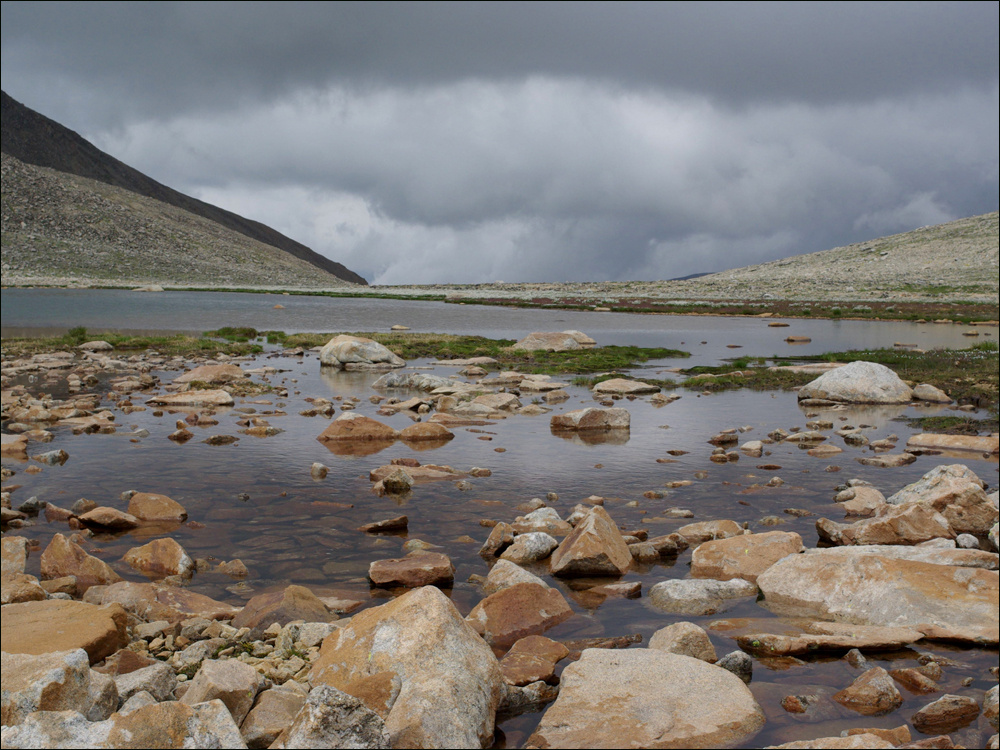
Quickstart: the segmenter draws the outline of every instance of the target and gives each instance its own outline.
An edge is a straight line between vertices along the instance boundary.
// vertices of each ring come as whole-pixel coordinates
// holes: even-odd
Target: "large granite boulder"
[[[785,557],[762,574],[756,581],[765,598],[763,605],[776,614],[867,625],[903,626],[912,627],[932,637],[971,641],[982,644],[996,644],[1000,638],[997,615],[1000,596],[997,572],[978,568],[960,567],[885,557],[875,554],[844,554],[837,550],[818,550],[813,553]]]
[[[41,555],[41,579],[48,580],[73,575],[77,581],[77,590],[82,593],[92,586],[112,584],[123,580],[107,563],[87,553],[77,543],[57,532]]]
[[[93,721],[106,719],[118,705],[118,696],[112,679],[92,671],[87,653],[82,649],[34,655],[2,653],[2,672],[3,686],[0,701],[0,717],[4,726],[12,726],[22,723],[27,716],[36,711],[78,711]],[[101,689],[106,683],[110,683],[113,701],[102,700]]]
[[[558,698],[547,710],[527,745],[542,748],[641,747],[646,748],[727,747],[746,744],[761,728],[765,720],[764,713],[745,684],[729,671],[694,658],[652,649],[609,650],[588,648],[575,663],[569,665],[562,673]]]
[[[383,716],[393,747],[485,747],[492,741],[495,717],[504,691],[500,667],[489,645],[466,623],[450,600],[438,588],[426,585],[380,606],[364,610],[326,638],[309,676],[312,686],[329,685],[361,699],[370,708]]]
[[[830,370],[801,388],[798,392],[798,400],[815,399],[848,403],[864,403],[887,404],[907,403],[913,398],[913,391],[890,369],[880,364],[862,361],[856,361],[836,369]]]
[[[926,473],[921,479],[905,487],[888,498],[887,503],[898,506],[920,505],[931,508],[942,514],[956,533],[970,533],[986,535],[1000,517],[996,508],[983,488],[983,483],[976,474],[961,464],[939,466]]]
[[[328,685],[321,685],[312,690],[304,704],[290,725],[270,747],[279,750],[287,748],[305,749],[338,748],[354,748],[387,749],[392,747],[383,719],[357,698]]]
[[[407,363],[383,345],[371,339],[341,334],[331,339],[320,351],[320,365],[349,370],[391,369],[404,367]]]

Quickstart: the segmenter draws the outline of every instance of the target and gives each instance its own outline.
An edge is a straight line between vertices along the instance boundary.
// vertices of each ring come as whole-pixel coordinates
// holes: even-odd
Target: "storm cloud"
[[[661,279],[749,264],[996,210],[998,201],[998,15],[996,3],[842,4],[203,4],[3,3],[2,84],[8,94],[84,135],[108,152],[171,186],[273,226],[378,283]]]

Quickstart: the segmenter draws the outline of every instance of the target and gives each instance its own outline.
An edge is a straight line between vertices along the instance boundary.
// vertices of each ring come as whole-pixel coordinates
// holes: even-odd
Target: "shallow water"
[[[455,586],[447,592],[464,615],[483,597],[470,575],[486,575],[489,566],[476,553],[489,532],[480,520],[513,521],[521,503],[553,491],[559,498],[550,504],[564,516],[585,496],[603,495],[606,509],[619,525],[665,535],[692,521],[730,518],[758,531],[777,529],[800,533],[806,546],[816,546],[815,519],[820,516],[841,520],[833,488],[851,478],[866,479],[888,495],[942,463],[967,463],[987,484],[997,485],[997,459],[922,456],[911,466],[889,469],[862,466],[854,460],[871,452],[829,439],[845,451],[831,459],[814,458],[790,443],[770,445],[768,455],[725,464],[711,463],[708,439],[723,429],[747,427],[739,440],[763,439],[771,429],[801,427],[812,417],[861,426],[872,441],[896,433],[901,447],[912,432],[900,418],[948,411],[940,407],[875,407],[803,412],[792,393],[739,391],[705,395],[679,390],[680,400],[657,408],[646,397],[616,402],[630,410],[632,425],[627,438],[590,444],[551,433],[548,415],[514,416],[491,425],[457,430],[455,439],[434,450],[417,451],[400,442],[367,457],[336,455],[315,439],[329,423],[325,417],[300,417],[309,397],[359,398],[356,411],[401,429],[412,423],[406,416],[380,417],[368,399],[375,374],[322,371],[315,354],[292,358],[270,352],[241,363],[245,369],[266,365],[282,369],[266,380],[289,391],[285,399],[272,395],[238,400],[235,407],[217,412],[218,426],[192,429],[196,438],[181,446],[166,439],[186,412],[155,414],[153,408],[124,415],[110,399],[101,405],[117,412],[118,434],[73,436],[68,428],[54,428],[55,440],[39,450],[67,450],[69,461],[30,475],[22,462],[2,460],[13,471],[14,507],[31,496],[67,508],[80,497],[121,508],[120,493],[131,489],[167,494],[188,508],[189,523],[155,532],[172,536],[195,558],[244,560],[251,574],[243,583],[214,572],[196,574],[190,585],[197,591],[239,605],[256,594],[296,582],[322,594],[341,593],[375,606],[392,593],[370,589],[366,575],[371,560],[401,556],[404,541],[417,538],[440,546],[456,564]],[[767,355],[780,351],[787,334],[813,334],[819,351],[913,340],[930,347],[920,336],[958,336],[957,327],[795,320],[791,328],[768,329],[764,320],[532,311],[382,300],[283,298],[287,310],[328,304],[347,314],[310,319],[310,325],[266,323],[274,296],[189,294],[170,303],[219,298],[228,306],[240,297],[261,316],[227,320],[173,317],[176,327],[197,330],[227,324],[294,330],[371,330],[402,322],[414,329],[518,337],[532,330],[580,328],[602,342],[687,347],[708,363],[734,354]],[[838,658],[817,657],[793,666],[756,660],[752,690],[769,718],[752,746],[831,735],[856,726],[897,727],[936,696],[905,696],[904,706],[885,718],[864,718],[833,706],[823,723],[809,724],[779,707],[784,695],[831,692],[847,686],[858,674]],[[704,626],[723,617],[772,617],[752,599],[740,600],[725,614],[700,617],[667,615],[639,600],[607,600],[597,607],[565,583],[547,576],[568,598],[576,615],[545,634],[560,639],[639,633],[645,642],[659,628],[685,619]],[[920,643],[915,648],[868,657],[886,668],[915,666],[918,652],[940,654],[961,663],[945,669],[944,692],[976,696],[996,683],[987,670],[997,664],[997,651]],[[492,476],[469,479],[470,490],[449,482],[418,485],[408,498],[376,497],[367,473],[396,457],[460,468],[489,467]],[[88,551],[107,561],[127,580],[140,578],[120,560],[129,548],[148,541],[149,530],[96,536]],[[676,558],[633,568],[623,579],[642,582],[643,597],[656,582],[689,575],[690,550]],[[508,720],[498,726],[497,746],[522,746],[542,715],[535,712]],[[409,517],[408,533],[376,536],[357,532],[359,525],[402,513]],[[237,421],[252,414],[285,431],[268,439],[240,435]],[[39,519],[35,525],[16,532],[38,541],[40,550],[67,525]],[[595,404],[588,390],[567,385],[571,398],[552,413]],[[737,648],[722,631],[709,631],[719,656]],[[221,434],[239,436],[238,444],[214,447],[200,441]],[[674,507],[691,510],[693,519],[662,520],[661,512]],[[970,748],[985,743],[971,728],[953,736]],[[3,291],[5,332],[18,298]],[[317,460],[330,468],[326,479],[313,481],[308,468]],[[38,575],[39,554],[32,553],[27,572]],[[434,365],[435,374],[454,376],[457,368]],[[667,490],[664,483],[690,479],[691,485]],[[173,295],[145,294],[152,306]],[[762,486],[775,475],[785,480],[779,488]],[[98,327],[80,312],[73,324]],[[135,327],[150,327],[150,319],[130,317]],[[793,517],[785,509],[809,511],[814,516]],[[767,516],[780,518],[778,527],[760,523]],[[665,493],[661,500],[643,497],[648,490]],[[177,372],[153,372],[167,383]],[[674,363],[649,362],[652,371]],[[101,293],[101,298],[138,293]],[[39,324],[67,318],[33,319]],[[129,436],[143,428],[149,437]],[[409,366],[432,367],[427,360]]]
[[[43,450],[66,449],[71,459],[34,475],[23,472],[24,465],[3,459],[14,470],[15,506],[31,495],[67,508],[80,497],[121,508],[120,493],[130,489],[167,494],[186,506],[191,523],[167,530],[194,558],[243,559],[252,574],[242,583],[217,573],[198,573],[190,585],[200,592],[238,605],[255,594],[292,583],[306,585],[321,594],[345,593],[374,605],[391,593],[370,589],[365,575],[371,560],[401,556],[404,541],[417,538],[440,546],[456,564],[455,586],[448,593],[463,615],[483,596],[468,576],[489,571],[476,551],[489,534],[480,519],[514,520],[519,504],[554,491],[560,498],[551,504],[563,514],[592,493],[606,497],[605,507],[618,524],[663,535],[691,521],[730,518],[762,532],[761,518],[778,516],[781,530],[799,532],[807,546],[816,546],[815,517],[841,518],[832,499],[835,486],[853,477],[869,480],[888,495],[936,465],[955,461],[923,455],[911,466],[894,469],[865,468],[853,459],[870,453],[830,439],[846,450],[832,460],[815,458],[791,444],[769,445],[770,455],[720,465],[709,461],[709,437],[729,427],[750,427],[740,440],[760,439],[775,428],[803,427],[814,416],[862,426],[872,440],[896,433],[903,444],[911,431],[895,418],[929,413],[931,408],[887,407],[804,413],[791,393],[730,392],[704,396],[682,390],[680,400],[658,408],[644,398],[618,401],[630,411],[633,424],[626,440],[589,444],[550,433],[548,415],[511,417],[487,426],[456,430],[456,439],[437,449],[417,452],[399,441],[372,456],[338,456],[314,439],[328,424],[324,417],[299,417],[308,397],[358,396],[357,412],[380,419],[400,429],[412,423],[406,416],[380,417],[368,399],[373,374],[322,371],[314,354],[299,358],[262,356],[241,364],[247,369],[264,364],[287,370],[267,377],[275,385],[289,388],[288,398],[268,396],[238,400],[236,407],[217,412],[218,426],[193,429],[197,437],[180,446],[166,439],[184,413],[118,412],[119,434],[74,436],[63,427]],[[843,688],[857,675],[841,660],[819,658],[789,669],[757,663],[751,688],[768,715],[768,724],[753,744],[821,736],[856,726],[898,726],[930,698],[910,696],[902,709],[879,720],[834,711],[830,726],[806,725],[778,705],[783,695]],[[686,619],[704,626],[721,617],[771,617],[756,601],[742,600],[723,615],[696,617],[667,615],[638,600],[607,600],[597,608],[564,583],[548,577],[567,597],[577,615],[545,634],[564,639],[640,633],[645,641],[659,628]],[[490,468],[493,476],[470,479],[471,490],[448,482],[418,485],[407,499],[372,495],[368,471],[399,456],[466,470],[474,466]],[[916,651],[943,653],[967,666],[946,669],[945,690],[979,697],[991,684],[987,670],[998,661],[996,651],[919,644],[918,649],[884,655],[883,666],[915,666]],[[96,536],[90,552],[111,563],[125,579],[138,578],[120,559],[129,548],[147,541],[148,530]],[[644,595],[658,581],[688,575],[690,550],[675,559],[634,568],[623,579],[641,581]],[[542,715],[536,712],[502,722],[497,744],[521,746]],[[410,518],[406,534],[374,536],[355,531],[359,525],[403,513]],[[286,431],[269,439],[243,436],[235,423],[251,411]],[[66,524],[39,522],[19,532],[39,541],[41,548]],[[997,462],[970,458],[967,462],[987,483],[997,484]],[[570,410],[595,403],[588,391],[568,385],[572,398],[555,410]],[[212,446],[200,441],[217,433],[240,436],[236,445]],[[693,519],[657,520],[671,506],[692,510]],[[736,648],[722,633],[711,634],[719,656]],[[317,460],[331,469],[321,481],[311,479],[308,467]],[[783,513],[787,507],[813,512],[816,516],[799,518]],[[666,490],[664,483],[691,479],[691,486]],[[27,572],[38,575],[38,554],[31,555]],[[761,486],[774,475],[786,481],[781,487]],[[436,374],[454,375],[456,368],[437,366]],[[643,497],[649,490],[664,492],[662,500]],[[149,437],[130,438],[127,433],[147,429]],[[965,676],[975,677],[970,688],[957,684]],[[782,467],[773,471],[756,468],[766,463]],[[686,450],[688,454],[672,457],[667,450]],[[178,373],[160,372],[166,382]]]

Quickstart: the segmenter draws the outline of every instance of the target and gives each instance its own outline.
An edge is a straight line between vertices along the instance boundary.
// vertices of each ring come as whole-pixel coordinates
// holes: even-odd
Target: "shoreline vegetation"
[[[667,371],[660,369],[647,378],[640,372],[631,372],[631,378],[667,388],[681,388],[708,393],[746,388],[753,390],[792,390],[816,378],[815,372],[797,372],[778,368],[792,364],[868,360],[892,368],[905,382],[931,384],[951,394],[958,404],[986,409],[989,415],[985,420],[962,416],[947,419],[938,426],[945,432],[997,431],[1000,384],[997,342],[987,341],[959,350],[908,350],[894,349],[855,350],[794,357],[737,357],[717,366],[672,367]],[[515,369],[527,373],[576,375],[573,384],[589,387],[624,372],[643,368],[650,361],[687,358],[690,353],[673,349],[626,346],[606,346],[564,352],[522,351],[509,349],[515,341],[464,335],[396,332],[363,332],[354,334],[375,340],[406,360],[426,358],[441,360],[481,357],[494,357],[498,369]],[[153,350],[174,356],[217,355],[240,356],[264,352],[266,346],[303,350],[322,346],[337,333],[295,333],[226,327],[195,336],[180,334],[158,336],[115,334],[100,334],[120,352]],[[61,336],[4,339],[3,356],[16,357],[74,348],[93,337],[81,326]]]

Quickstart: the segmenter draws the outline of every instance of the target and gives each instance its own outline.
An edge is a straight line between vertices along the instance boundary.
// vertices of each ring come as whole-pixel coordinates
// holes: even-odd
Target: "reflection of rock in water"
[[[431,440],[430,439],[403,441],[409,448],[415,451],[424,451],[436,449],[444,446],[448,444],[451,438],[443,438],[445,439]]]
[[[866,423],[880,426],[901,415],[910,408],[911,404],[842,404],[830,406],[807,406],[800,403],[799,408],[804,413],[808,413],[811,419],[815,416],[828,419],[838,424],[841,417],[846,417],[849,423]]]
[[[587,446],[604,445],[624,445],[630,440],[630,433],[628,429],[605,430],[595,430],[575,432],[552,429],[552,434],[575,444]]]
[[[322,443],[332,454],[340,456],[348,456],[361,457],[373,455],[393,445],[395,440],[359,440],[357,441],[345,441],[341,442],[333,441],[326,441]]]
[[[368,391],[372,383],[377,380],[381,373],[372,371],[349,371],[326,367],[322,367],[319,374],[321,380],[329,389],[332,397],[336,395],[355,397]]]

